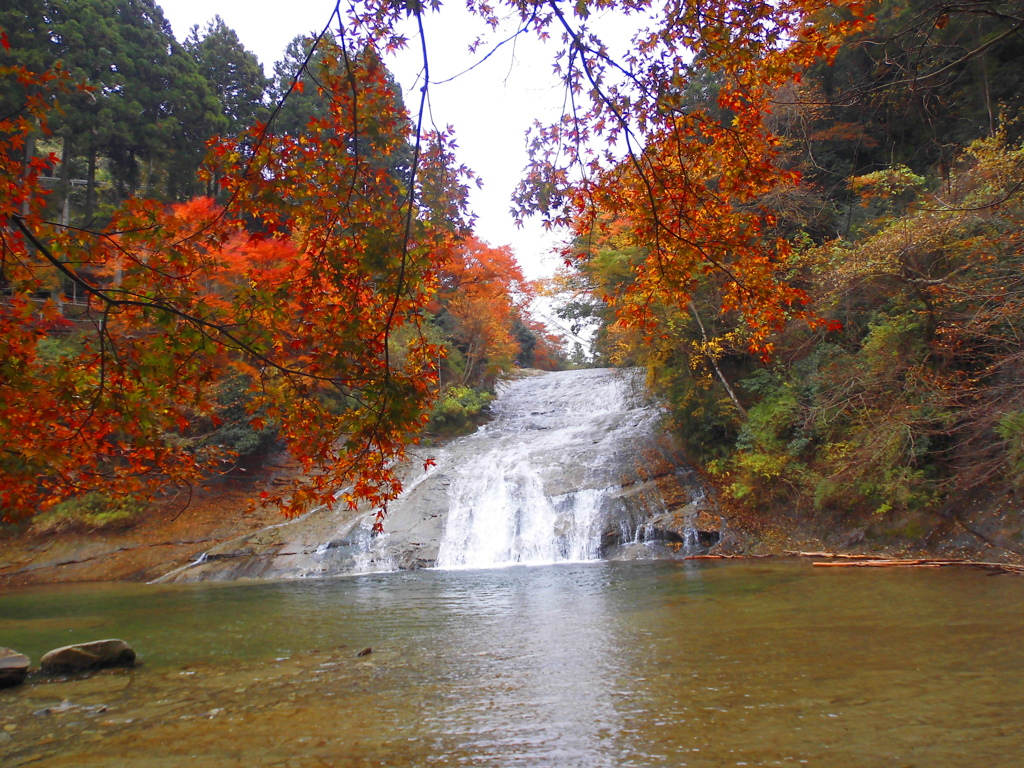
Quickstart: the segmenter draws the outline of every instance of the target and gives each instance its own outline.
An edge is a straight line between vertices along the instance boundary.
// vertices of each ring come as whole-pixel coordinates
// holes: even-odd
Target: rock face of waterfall
[[[529,372],[500,386],[498,399],[492,404],[492,420],[476,432],[424,453],[435,465],[422,472],[422,461],[411,465],[404,495],[392,502],[382,536],[370,538],[371,515],[322,510],[296,522],[264,530],[206,552],[200,562],[168,576],[174,580],[251,577],[288,578],[422,567],[473,568],[617,558],[626,559],[673,556],[701,550],[718,539],[716,531],[698,531],[697,517],[708,517],[701,493],[657,433],[658,409],[647,400],[640,371],[620,369],[588,369],[553,373]]]
[[[642,382],[637,371],[604,369],[572,371],[520,379],[509,384],[493,407],[494,420],[456,446],[439,470],[450,478],[448,514],[436,564],[441,567],[489,567],[511,564],[590,560],[599,558],[603,532],[609,522],[619,523],[622,489],[633,483],[654,446],[656,410],[643,402]]]

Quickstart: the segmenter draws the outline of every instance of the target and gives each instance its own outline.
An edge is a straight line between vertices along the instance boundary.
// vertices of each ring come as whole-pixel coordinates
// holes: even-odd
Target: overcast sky
[[[492,245],[511,245],[529,279],[552,273],[559,260],[549,253],[559,238],[543,232],[537,221],[528,222],[523,230],[516,229],[509,213],[510,199],[526,161],[524,133],[534,120],[551,121],[560,114],[564,94],[558,81],[552,76],[551,63],[558,42],[542,44],[531,36],[520,37],[514,46],[506,45],[474,70],[443,84],[481,58],[486,49],[472,57],[466,49],[477,35],[488,31],[475,17],[470,17],[459,3],[453,3],[440,14],[427,14],[425,21],[431,79],[429,116],[439,128],[451,125],[456,128],[459,160],[483,178],[484,188],[472,192],[471,204],[478,216],[477,235]],[[237,33],[244,47],[256,54],[268,73],[293,37],[322,29],[332,12],[333,0],[288,0],[286,4],[269,6],[264,12],[251,0],[157,0],[179,41],[184,39],[192,25],[203,27],[217,14]],[[410,40],[409,51],[387,64],[406,90],[406,102],[411,111],[417,108],[421,64],[419,40]]]

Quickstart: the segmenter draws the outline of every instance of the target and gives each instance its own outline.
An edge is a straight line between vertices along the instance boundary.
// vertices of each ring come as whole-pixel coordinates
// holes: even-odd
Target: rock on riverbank
[[[136,653],[125,641],[118,639],[107,639],[60,647],[44,654],[41,660],[41,669],[44,674],[61,674],[117,666],[131,667],[135,664]]]
[[[27,676],[31,663],[28,657],[13,649],[7,648],[0,648],[0,688],[15,686],[21,684]]]

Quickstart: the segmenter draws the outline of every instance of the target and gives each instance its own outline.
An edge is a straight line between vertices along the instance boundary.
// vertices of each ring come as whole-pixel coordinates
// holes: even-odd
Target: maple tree
[[[434,254],[464,230],[465,183],[441,135],[415,137],[407,113],[397,107],[380,59],[326,44],[320,52],[329,65],[319,73],[326,114],[310,120],[303,136],[275,135],[259,124],[240,139],[217,142],[210,157],[230,200],[224,208],[205,198],[170,207],[152,200],[130,199],[101,232],[53,226],[42,217],[44,197],[35,179],[54,159],[35,159],[26,171],[19,151],[48,108],[39,87],[54,77],[7,69],[23,85],[25,114],[4,121],[2,210],[7,224],[2,231],[4,299],[0,316],[3,355],[0,416],[4,483],[0,495],[4,519],[17,519],[68,496],[99,489],[111,494],[150,493],[168,484],[189,482],[217,468],[224,458],[215,447],[196,449],[189,431],[215,414],[217,387],[228,371],[241,371],[252,380],[252,410],[267,414],[308,474],[271,501],[294,513],[342,495],[353,504],[361,499],[381,508],[401,490],[394,466],[424,418],[436,373],[436,349],[413,333],[396,365],[393,344],[396,329],[419,324],[436,282]],[[89,302],[73,323],[61,317],[59,281],[70,280]],[[388,172],[384,160],[414,142],[414,174],[402,179]],[[68,344],[47,343],[55,330],[72,333]]]
[[[597,322],[596,353],[601,362],[647,366],[648,381],[668,405],[668,427],[724,503],[860,516],[859,526],[890,528],[959,495],[1022,483],[1018,309],[1019,123],[1011,106],[999,120],[994,103],[1019,104],[1021,3],[986,0],[961,4],[881,2],[833,9],[832,43],[798,78],[767,79],[759,119],[721,98],[738,80],[728,67],[690,71],[681,87],[670,90],[684,134],[635,132],[645,140],[583,169],[536,164],[553,182],[523,190],[574,224],[576,236],[565,252],[572,268],[558,278],[568,300],[561,314],[575,323]],[[768,139],[742,147],[745,117]],[[575,130],[577,121],[565,120],[550,132]],[[536,149],[548,153],[541,134]]]
[[[521,349],[514,333],[515,321],[525,315],[534,290],[524,278],[511,250],[508,246],[493,248],[472,236],[454,247],[440,271],[437,299],[445,316],[445,323],[462,357],[461,384],[491,385],[498,373],[509,368]]]
[[[686,311],[696,279],[713,275],[720,279],[721,310],[740,312],[747,326],[749,346],[765,353],[771,350],[770,334],[792,316],[805,316],[806,295],[782,278],[791,251],[788,241],[774,232],[777,217],[766,200],[773,192],[796,183],[799,177],[780,151],[782,139],[771,130],[768,120],[776,92],[794,83],[811,64],[832,58],[840,41],[867,21],[863,3],[787,2],[706,1],[669,3],[661,11],[646,3],[624,3],[617,6],[630,13],[651,15],[656,22],[634,34],[631,53],[621,62],[612,58],[602,40],[587,29],[588,6],[577,5],[571,16],[556,4],[534,8],[545,13],[536,23],[560,30],[565,44],[560,70],[573,99],[572,108],[555,126],[537,126],[531,146],[531,177],[520,187],[518,202],[521,213],[538,210],[549,224],[568,224],[584,243],[610,212],[626,229],[630,244],[644,248],[647,256],[633,265],[632,288],[616,300],[621,321],[651,331],[656,323],[647,309],[660,301]],[[717,93],[711,105],[696,104],[687,90],[709,74],[718,78]],[[603,151],[593,146],[599,139],[609,144]]]

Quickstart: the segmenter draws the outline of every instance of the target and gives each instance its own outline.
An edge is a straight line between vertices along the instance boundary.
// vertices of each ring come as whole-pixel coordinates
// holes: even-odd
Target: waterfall
[[[404,492],[390,504],[382,535],[370,536],[376,510],[347,510],[343,505],[315,510],[296,520],[255,531],[211,548],[205,557],[167,575],[164,580],[314,577],[424,568],[489,568],[510,565],[588,561],[603,558],[622,560],[676,557],[707,550],[719,540],[720,518],[711,521],[689,472],[656,428],[660,411],[646,398],[640,370],[592,369],[552,373],[528,373],[499,387],[499,397],[492,405],[493,419],[475,433],[424,450],[404,467]]]
[[[485,567],[594,560],[598,555],[608,510],[636,459],[638,447],[651,439],[658,411],[644,401],[639,370],[590,369],[525,377],[507,384],[492,407],[494,420],[460,443],[458,461],[448,460],[448,513],[436,563],[440,568]]]

